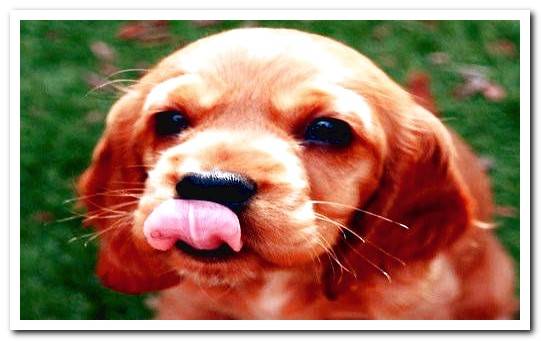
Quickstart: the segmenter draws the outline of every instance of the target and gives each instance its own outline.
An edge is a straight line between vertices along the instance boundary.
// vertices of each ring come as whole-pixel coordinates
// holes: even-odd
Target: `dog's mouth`
[[[214,249],[206,250],[194,248],[187,243],[179,240],[175,244],[176,249],[180,251],[184,254],[189,256],[199,261],[206,262],[220,262],[227,261],[238,255],[230,246],[225,243]]]
[[[214,202],[195,200],[169,199],[157,206],[147,218],[144,223],[144,235],[149,245],[155,249],[162,251],[167,251],[175,247],[183,253],[197,259],[206,261],[217,260],[223,260],[231,257],[240,252],[242,247],[240,223],[237,215],[229,208]]]

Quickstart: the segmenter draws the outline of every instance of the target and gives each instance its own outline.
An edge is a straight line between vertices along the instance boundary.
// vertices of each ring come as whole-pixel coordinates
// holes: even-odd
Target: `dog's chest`
[[[256,291],[254,300],[250,305],[251,312],[256,319],[279,319],[283,314],[284,309],[292,299],[292,274],[285,271],[275,271],[265,275],[262,286]]]

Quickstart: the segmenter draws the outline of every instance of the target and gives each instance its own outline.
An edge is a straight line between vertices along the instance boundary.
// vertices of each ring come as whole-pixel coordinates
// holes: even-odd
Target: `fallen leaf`
[[[489,43],[488,43],[486,47],[488,52],[493,55],[499,56],[514,57],[517,55],[517,49],[514,43],[508,40],[504,39],[496,41]]]
[[[372,34],[373,38],[377,40],[382,40],[392,34],[392,29],[390,25],[386,24],[380,24],[373,29]]]
[[[222,21],[220,20],[193,20],[191,21],[194,26],[202,28],[205,27],[210,27],[216,25]]]
[[[494,210],[495,215],[502,217],[516,217],[517,215],[517,211],[515,207],[509,206],[496,206]]]
[[[507,97],[507,93],[503,87],[497,84],[491,83],[490,82],[483,90],[483,94],[486,99],[493,102],[499,102]]]
[[[474,79],[468,79],[462,84],[456,87],[453,93],[456,99],[464,99],[472,96],[484,90],[487,85],[484,79],[472,78]]]
[[[492,171],[494,169],[495,165],[495,161],[493,158],[486,156],[480,156],[478,159],[480,165],[483,170],[483,171],[488,172]]]
[[[93,89],[99,86],[105,82],[106,82],[106,79],[102,76],[94,72],[90,72],[85,75],[85,81],[89,87]]]
[[[441,65],[448,64],[450,60],[450,58],[448,54],[444,52],[433,52],[434,53],[430,53],[428,56],[429,61],[434,65]]]
[[[86,74],[85,79],[86,82],[90,89],[92,89],[88,92],[91,93],[95,91],[104,91],[113,93],[116,91],[114,86],[108,86],[108,84],[113,84],[110,80],[99,74],[92,72]]]
[[[489,70],[483,66],[475,66],[462,67],[459,71],[464,80],[463,83],[456,87],[453,92],[454,96],[459,99],[463,99],[480,93],[488,100],[494,102],[500,101],[508,95],[505,90],[501,85],[489,80],[487,74]]]
[[[420,21],[429,29],[432,30],[438,29],[437,28],[439,24],[439,20],[424,20]]]
[[[133,40],[138,39],[138,37],[144,34],[147,29],[146,26],[139,22],[134,22],[136,23],[131,23],[121,26],[117,34],[117,37],[123,40]]]
[[[96,42],[91,43],[90,48],[92,52],[96,57],[96,58],[102,62],[105,62],[110,63],[114,61],[115,57],[115,53],[113,49],[106,43],[102,41],[96,41]]]
[[[169,41],[171,37],[168,27],[168,21],[162,20],[150,20],[146,21],[140,21],[130,22],[121,26],[117,34],[117,38],[124,40],[133,40],[143,42],[148,42],[159,43]]]
[[[40,223],[48,223],[54,220],[54,216],[51,212],[45,211],[39,211],[32,214],[32,219],[37,222]]]
[[[107,63],[100,65],[100,72],[102,75],[106,75],[108,76],[113,74],[119,71],[118,67],[115,66],[115,65]]]

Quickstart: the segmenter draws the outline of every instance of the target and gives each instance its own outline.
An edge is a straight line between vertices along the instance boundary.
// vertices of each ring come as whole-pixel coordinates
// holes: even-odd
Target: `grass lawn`
[[[64,201],[74,198],[73,185],[78,176],[88,164],[92,149],[101,133],[105,115],[118,94],[105,90],[88,93],[100,72],[105,74],[104,61],[119,69],[146,68],[184,44],[209,34],[231,28],[250,25],[295,28],[330,36],[357,49],[372,59],[397,81],[404,84],[410,72],[420,70],[430,75],[436,101],[445,122],[461,134],[494,167],[491,173],[496,201],[502,215],[496,219],[500,226],[497,233],[518,264],[519,254],[519,22],[499,21],[442,22],[318,21],[293,22],[285,21],[198,23],[190,22],[170,22],[165,31],[151,32],[144,38],[120,39],[118,33],[127,23],[114,21],[26,21],[21,23],[21,246],[20,272],[21,276],[20,319],[144,319],[152,316],[144,304],[144,297],[122,295],[101,287],[94,273],[96,243],[83,236],[91,231],[82,229],[80,217],[65,221],[61,219],[72,216],[73,203]],[[502,87],[506,95],[492,98],[478,94],[469,94],[459,98],[453,95],[464,81],[459,70],[480,68],[490,81]],[[125,73],[115,78],[137,78],[137,73]]]

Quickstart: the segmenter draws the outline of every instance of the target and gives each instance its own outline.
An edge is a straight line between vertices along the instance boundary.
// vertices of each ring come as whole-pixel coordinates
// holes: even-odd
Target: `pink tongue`
[[[147,241],[153,248],[164,251],[172,248],[175,243],[180,240],[197,249],[208,250],[216,249],[224,243],[228,244],[233,250],[238,252],[242,248],[240,225],[238,218],[231,210],[224,206],[213,202],[196,200],[189,200],[171,199],[164,202],[154,209],[152,213],[148,216],[144,224],[144,234]]]

